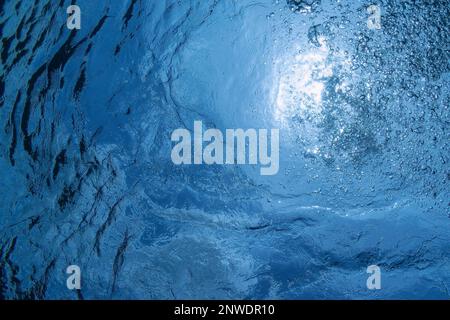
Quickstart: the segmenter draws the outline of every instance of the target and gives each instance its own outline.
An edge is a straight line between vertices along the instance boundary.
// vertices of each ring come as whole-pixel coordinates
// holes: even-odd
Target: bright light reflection
[[[327,64],[328,49],[323,38],[319,40],[321,47],[313,49],[304,53],[300,53],[296,55],[288,61],[278,61],[279,81],[276,99],[276,106],[274,112],[275,120],[284,123],[290,118],[295,115],[304,116],[308,113],[320,113],[322,109],[322,97],[325,86],[325,80],[333,75],[332,65]]]

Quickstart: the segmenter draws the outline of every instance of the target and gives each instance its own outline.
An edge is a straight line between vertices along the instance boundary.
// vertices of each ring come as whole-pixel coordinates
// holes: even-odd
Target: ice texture
[[[66,29],[68,0],[0,0],[0,299],[450,299],[450,143],[450,2],[446,0],[380,0],[381,30],[367,27],[369,1],[299,0],[135,0],[75,1],[81,9],[81,30]],[[257,166],[174,165],[170,159],[172,130],[192,127],[196,119],[211,128],[280,128],[280,172],[274,176],[261,176]],[[82,269],[81,290],[68,290],[66,268],[74,263]],[[367,266],[378,265],[382,273],[382,290],[367,290]]]

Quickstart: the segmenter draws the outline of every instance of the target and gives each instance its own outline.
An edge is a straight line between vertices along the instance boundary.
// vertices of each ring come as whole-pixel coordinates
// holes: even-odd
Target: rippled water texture
[[[66,29],[68,0],[0,1],[1,62],[0,85],[0,297],[45,299],[150,298],[156,299],[213,298],[310,298],[315,299],[450,298],[450,212],[449,207],[450,3],[446,0],[376,1],[381,9],[381,30],[367,28],[369,1],[282,0],[152,0],[76,1],[81,8],[82,30]],[[170,159],[172,131],[177,128],[191,128],[196,119],[211,128],[280,128],[280,172],[274,176],[260,176],[258,166],[175,166]],[[81,267],[83,287],[78,292],[66,289],[66,268],[73,263]],[[382,290],[367,290],[367,267],[374,264],[382,269]]]

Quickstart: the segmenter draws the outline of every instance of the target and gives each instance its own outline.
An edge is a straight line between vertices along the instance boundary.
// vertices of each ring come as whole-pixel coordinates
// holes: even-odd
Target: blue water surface
[[[383,0],[378,1],[286,0],[76,0],[81,10],[81,30],[69,30],[66,25],[68,0],[0,0],[0,299],[450,299],[450,109],[450,2],[446,0]],[[280,128],[280,169],[277,175],[261,177],[258,165],[174,165],[171,160],[171,133],[178,128],[192,129],[195,120],[202,121],[205,128]],[[82,277],[81,290],[69,290],[66,285],[68,265],[79,265]],[[381,290],[369,290],[366,285],[369,265],[380,266]],[[377,4],[381,10],[381,29],[369,29],[367,6]]]

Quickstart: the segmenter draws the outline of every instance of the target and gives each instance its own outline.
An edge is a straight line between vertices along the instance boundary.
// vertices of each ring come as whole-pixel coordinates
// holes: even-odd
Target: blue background
[[[381,30],[367,28],[369,1],[282,0],[153,0],[75,1],[81,8],[81,30],[66,29],[68,1],[4,1],[0,3],[1,56],[0,96],[0,297],[6,299],[245,299],[386,299],[449,298],[450,281],[449,60],[449,1],[376,1],[381,9]],[[259,166],[174,166],[170,159],[170,133],[177,128],[192,128],[194,120],[201,120],[208,128],[280,128],[280,170],[277,176],[259,176]],[[73,263],[81,267],[82,285],[80,292],[66,289],[66,268]],[[382,271],[382,290],[368,290],[366,268],[375,263]]]

